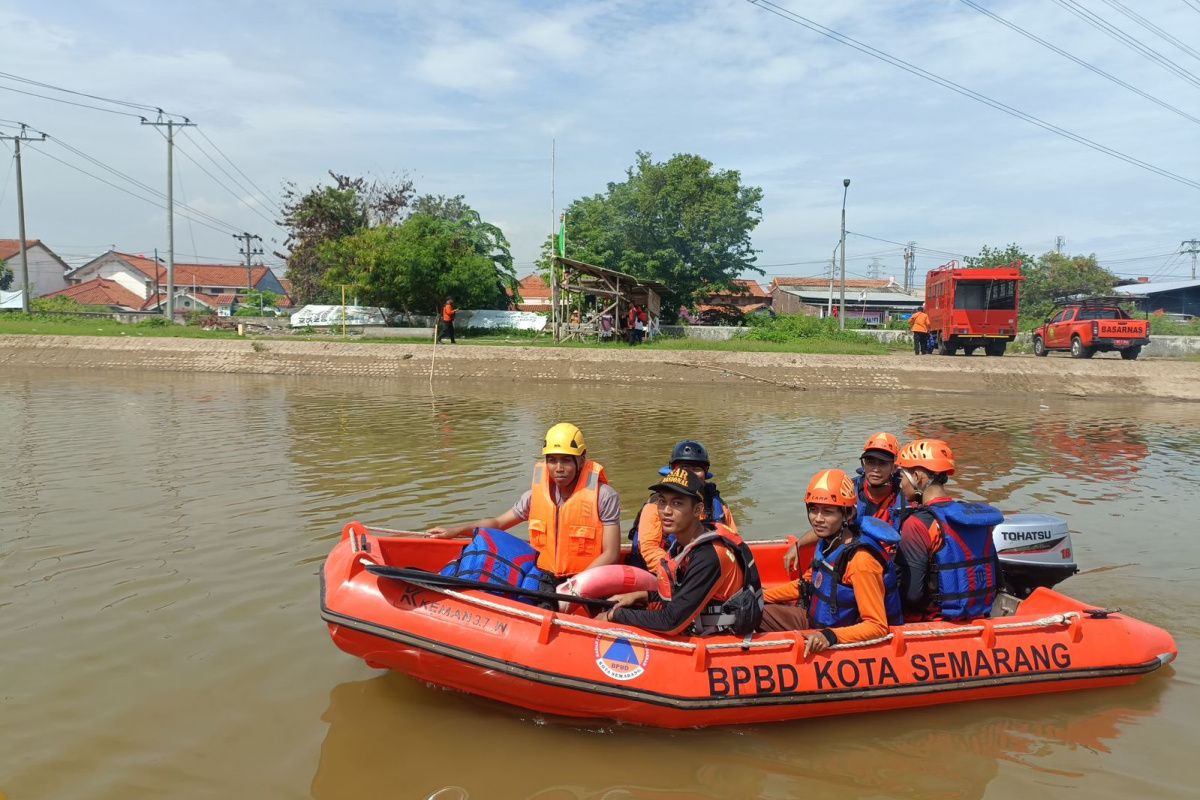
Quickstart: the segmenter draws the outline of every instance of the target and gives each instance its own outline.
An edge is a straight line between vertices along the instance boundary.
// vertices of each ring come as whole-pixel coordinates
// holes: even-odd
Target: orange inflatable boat
[[[549,715],[603,719],[670,728],[756,723],[1131,684],[1173,660],[1178,650],[1169,633],[1116,612],[1091,607],[1048,588],[1037,588],[1008,615],[965,624],[930,622],[893,627],[884,639],[856,645],[840,645],[805,659],[802,633],[757,634],[748,640],[733,637],[669,638],[576,614],[564,614],[477,590],[416,583],[375,574],[392,566],[436,571],[459,554],[465,540],[433,540],[417,534],[396,534],[349,523],[321,570],[321,612],[336,646],[375,667],[398,671],[430,684],[466,692]],[[788,580],[781,567],[785,542],[751,542],[765,585]]]

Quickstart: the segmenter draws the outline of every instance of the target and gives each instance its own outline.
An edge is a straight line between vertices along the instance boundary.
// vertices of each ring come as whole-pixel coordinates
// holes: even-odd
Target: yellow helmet
[[[581,430],[574,424],[563,422],[555,425],[546,433],[542,455],[557,454],[583,456],[586,451],[586,444]]]

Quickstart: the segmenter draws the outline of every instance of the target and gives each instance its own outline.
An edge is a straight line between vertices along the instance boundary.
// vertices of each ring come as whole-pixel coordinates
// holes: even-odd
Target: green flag
[[[565,214],[560,214],[560,228],[557,237],[557,249],[559,257],[565,257],[566,230],[565,225]]]

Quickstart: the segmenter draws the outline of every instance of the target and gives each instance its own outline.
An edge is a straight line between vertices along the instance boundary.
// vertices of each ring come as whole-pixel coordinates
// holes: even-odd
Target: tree
[[[1017,244],[1013,243],[1003,248],[992,248],[986,245],[982,247],[978,256],[972,257],[968,256],[964,260],[964,267],[969,268],[993,268],[1007,266],[1018,260],[1022,261],[1023,268],[1031,267],[1035,260]]]
[[[287,259],[287,276],[293,283],[297,303],[301,305],[324,299],[331,299],[323,279],[327,266],[319,257],[320,248],[325,244],[353,234],[369,226],[390,225],[397,221],[411,202],[414,190],[412,181],[405,177],[395,177],[384,180],[370,180],[341,175],[330,171],[333,186],[318,186],[302,193],[294,183],[286,183],[282,201],[283,217],[282,224],[289,230],[285,245],[289,250],[288,254],[278,254]]]
[[[516,277],[509,242],[499,227],[483,220],[480,214],[468,205],[462,195],[447,197],[440,195],[422,195],[413,202],[411,209],[413,214],[424,214],[453,224],[463,233],[477,254],[491,259],[495,266],[497,285],[497,301],[502,300],[506,303],[510,296],[513,302],[520,302]],[[496,305],[494,301],[488,303],[488,308]]]
[[[251,290],[238,298],[238,307],[234,316],[260,316],[265,309],[272,309],[273,314],[282,296],[274,292],[257,290]]]
[[[679,154],[664,162],[655,162],[649,153],[639,151],[623,182],[609,184],[604,193],[578,199],[566,208],[567,254],[572,258],[660,282],[669,287],[678,303],[691,304],[696,297],[732,287],[732,281],[746,271],[763,273],[753,265],[756,257],[749,237],[761,219],[762,188],[742,185],[739,171],[715,169],[712,163],[694,154]],[[553,242],[549,239],[543,249],[542,266],[548,268]]]
[[[461,224],[425,213],[412,215],[400,225],[368,228],[325,244],[320,250],[320,258],[329,266],[324,278],[326,289],[332,291],[342,284],[364,304],[384,306],[409,313],[435,313],[446,296],[452,295],[459,306],[470,308],[502,307],[506,300],[498,288],[497,265],[492,257],[480,253],[468,232]]]
[[[1031,269],[1023,271],[1024,280],[1021,290],[1021,315],[1024,319],[1040,322],[1051,312],[1056,298],[1074,295],[1109,294],[1117,283],[1117,277],[1099,265],[1094,254],[1086,255],[1067,256],[1051,250],[1039,257]]]
[[[0,290],[8,291],[14,278],[12,271],[7,266],[5,260],[0,260]]]

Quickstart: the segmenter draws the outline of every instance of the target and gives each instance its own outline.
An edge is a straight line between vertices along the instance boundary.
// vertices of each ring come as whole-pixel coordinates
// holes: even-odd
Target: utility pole
[[[838,247],[835,246],[829,267],[829,286],[827,310],[826,316],[827,318],[832,316],[834,282],[837,265],[836,259]]]
[[[915,241],[909,241],[905,251],[905,266],[904,289],[907,293],[914,288],[915,280]]]
[[[30,291],[28,261],[27,257],[22,165],[20,144],[24,141],[42,141],[46,140],[46,134],[42,133],[37,137],[28,136],[26,124],[20,123],[20,133],[0,137],[13,142],[16,178],[19,248],[21,267],[22,295],[22,309],[25,314],[30,312]]]
[[[168,236],[166,318],[174,322],[174,302],[175,298],[174,269],[174,211],[173,188],[173,165],[174,131],[176,127],[196,126],[185,116],[182,122],[177,122],[172,119],[163,120],[163,114],[160,109],[158,117],[154,122],[141,117],[141,124],[157,127],[167,127],[167,226]]]
[[[1195,281],[1197,273],[1197,254],[1200,253],[1200,240],[1196,239],[1181,242],[1181,254],[1191,254],[1191,279]],[[19,185],[19,177],[20,173],[18,168],[18,187]]]
[[[841,252],[840,256],[841,262],[841,281],[839,307],[839,329],[844,329],[846,320],[845,294],[846,282],[845,254],[846,224],[846,212],[845,207],[850,179],[843,179],[844,193],[841,214],[841,231],[840,244]]]
[[[247,272],[247,292],[253,291],[252,270],[253,266],[252,261],[252,256],[264,254],[261,246],[252,245],[253,241],[262,242],[261,237],[244,231],[242,234],[232,234],[233,238],[242,241],[243,244],[239,251],[245,257],[245,261]]]

